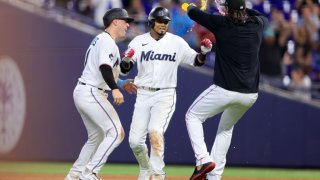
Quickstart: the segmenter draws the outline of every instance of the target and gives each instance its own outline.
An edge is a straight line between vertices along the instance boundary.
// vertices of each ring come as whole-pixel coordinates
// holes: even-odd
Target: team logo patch
[[[21,72],[18,66],[13,59],[5,56],[1,56],[0,59],[0,154],[5,154],[11,152],[15,147],[19,140],[22,133],[25,120],[26,106],[26,101],[25,88]]]

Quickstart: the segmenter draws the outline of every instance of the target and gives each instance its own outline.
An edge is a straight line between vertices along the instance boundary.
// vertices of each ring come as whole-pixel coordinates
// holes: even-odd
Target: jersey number
[[[84,66],[86,66],[88,58],[91,48],[87,50],[85,58]]]
[[[91,50],[91,47],[87,50],[85,58],[84,66],[86,66],[89,54]],[[98,37],[97,37],[93,39],[91,43],[92,47],[93,45],[94,47],[99,39]]]

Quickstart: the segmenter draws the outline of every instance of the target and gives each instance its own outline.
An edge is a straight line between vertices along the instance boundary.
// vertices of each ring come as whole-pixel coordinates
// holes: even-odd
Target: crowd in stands
[[[256,9],[263,13],[269,18],[270,22],[264,33],[264,39],[261,48],[260,58],[261,62],[261,72],[264,78],[273,85],[290,91],[303,99],[320,98],[320,7],[319,9],[320,0],[247,0],[247,7]],[[194,22],[181,10],[180,5],[184,2],[190,2],[199,3],[199,0],[161,0],[157,1],[149,0],[32,0],[33,2],[37,1],[48,7],[57,6],[62,7],[71,12],[76,13],[91,18],[94,26],[103,29],[102,17],[106,10],[115,7],[121,7],[126,9],[131,16],[135,18],[135,22],[130,25],[130,31],[127,38],[129,40],[137,35],[147,32],[147,15],[154,6],[161,6],[165,7],[171,11],[172,20],[170,24],[170,32],[178,35],[182,37],[194,48],[199,47],[200,39],[208,38],[215,43],[215,37],[203,27]],[[208,0],[208,6],[207,11],[214,13],[218,13],[214,0]],[[207,66],[212,67],[214,64],[214,53],[211,53]]]

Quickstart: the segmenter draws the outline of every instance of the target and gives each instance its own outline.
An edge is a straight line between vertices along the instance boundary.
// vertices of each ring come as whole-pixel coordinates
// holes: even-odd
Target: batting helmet
[[[154,8],[153,8],[150,12],[148,16],[148,23],[150,27],[153,27],[154,25],[154,21],[158,19],[166,20],[170,21],[171,20],[170,18],[170,14],[168,10],[169,9],[167,9],[163,7],[156,7]]]
[[[108,27],[114,19],[120,19],[125,20],[129,23],[133,21],[134,21],[134,19],[128,16],[128,14],[126,10],[122,8],[114,8],[109,10],[104,14],[103,18],[103,22],[105,27]]]
[[[220,5],[225,6],[231,9],[238,10],[244,10],[246,6],[246,1],[244,0],[225,0],[225,2],[220,4]]]

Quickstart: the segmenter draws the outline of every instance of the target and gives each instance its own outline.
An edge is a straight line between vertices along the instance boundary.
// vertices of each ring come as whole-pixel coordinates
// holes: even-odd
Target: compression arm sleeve
[[[104,64],[100,66],[100,70],[102,74],[103,78],[107,84],[112,90],[114,89],[118,89],[118,87],[115,81],[113,74],[112,69],[109,65]]]
[[[200,53],[198,53],[195,59],[194,64],[196,66],[201,66],[205,64],[206,57],[207,56]]]

